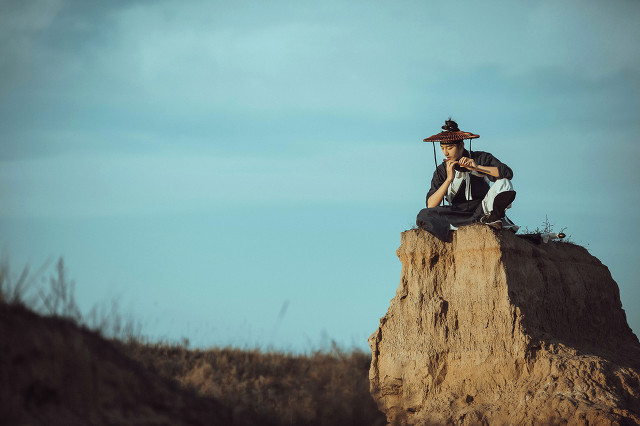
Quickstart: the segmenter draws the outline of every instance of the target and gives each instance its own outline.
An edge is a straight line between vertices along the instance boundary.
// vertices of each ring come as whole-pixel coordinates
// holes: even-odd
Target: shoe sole
[[[502,229],[502,222],[503,221],[499,220],[497,221],[486,223],[484,224],[494,229],[498,229],[498,230]]]

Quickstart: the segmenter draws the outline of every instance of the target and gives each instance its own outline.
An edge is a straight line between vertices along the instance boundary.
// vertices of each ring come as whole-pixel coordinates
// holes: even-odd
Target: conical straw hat
[[[440,142],[442,143],[453,142],[451,143],[461,141],[467,139],[472,139],[479,138],[479,135],[468,132],[460,131],[456,122],[450,119],[445,121],[445,125],[441,127],[444,131],[429,137],[422,140],[428,142]]]

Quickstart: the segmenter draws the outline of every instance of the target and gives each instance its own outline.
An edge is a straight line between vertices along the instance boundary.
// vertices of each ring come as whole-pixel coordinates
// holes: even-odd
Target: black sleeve
[[[446,170],[444,170],[444,167],[438,166],[434,172],[432,177],[431,186],[426,197],[426,204],[428,207],[428,198],[435,193],[446,180]]]
[[[498,168],[499,176],[498,178],[488,175],[487,176],[493,183],[498,179],[504,178],[511,180],[513,177],[513,172],[510,167],[503,163],[498,160],[498,159],[488,152],[477,151],[472,154],[477,165],[496,167]]]

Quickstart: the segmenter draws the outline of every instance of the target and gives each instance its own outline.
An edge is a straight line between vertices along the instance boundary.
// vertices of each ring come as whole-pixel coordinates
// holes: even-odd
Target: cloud
[[[559,70],[568,74],[591,79],[604,77],[623,70],[640,70],[640,59],[626,50],[631,40],[640,41],[640,33],[634,19],[640,7],[637,3],[621,2],[605,6],[595,2],[571,3],[541,2],[533,4],[464,2],[455,4],[439,2],[368,6],[358,3],[330,3],[324,6],[295,3],[255,3],[249,7],[213,2],[158,2],[125,4],[103,16],[85,16],[93,30],[83,42],[92,48],[70,50],[57,48],[55,42],[38,48],[47,51],[48,65],[40,64],[44,79],[64,90],[61,97],[130,104],[140,108],[157,104],[164,108],[206,111],[231,110],[264,114],[305,109],[313,111],[385,117],[401,116],[414,106],[415,91],[422,89],[429,95],[446,95],[448,90],[437,85],[451,79],[452,75],[466,76],[468,68],[491,68],[509,78],[525,78],[542,70]],[[36,26],[40,31],[51,26],[51,13]],[[57,28],[51,35],[63,39],[66,30]],[[58,26],[69,20],[58,19]]]
[[[639,90],[640,55],[624,51],[640,34],[634,20],[639,7],[637,2],[526,3],[422,2],[385,3],[327,2],[310,4],[286,2],[252,3],[158,1],[154,2],[109,2],[109,6],[89,6],[84,2],[45,2],[46,8],[14,7],[15,24],[5,34],[21,34],[28,48],[12,50],[6,61],[14,70],[12,78],[4,79],[8,94],[0,100],[0,111],[10,118],[0,125],[0,133],[8,145],[0,149],[2,159],[69,152],[156,150],[177,144],[193,149],[209,144],[236,152],[268,146],[300,146],[302,138],[334,142],[349,133],[352,143],[368,143],[376,131],[400,134],[407,128],[417,128],[426,116],[442,118],[452,113],[482,131],[494,132],[509,124],[531,132],[540,125],[553,126],[560,116],[591,123],[602,112],[626,117],[638,109],[637,97],[623,95]]]
[[[0,91],[5,92],[15,86],[21,84],[31,76],[42,71],[33,69],[42,63],[42,59],[39,54],[42,53],[39,37],[41,33],[49,30],[62,5],[62,0],[11,1],[0,2]]]
[[[616,1],[608,3],[588,1],[586,2],[540,2],[528,18],[528,30],[524,43],[529,60],[525,64],[529,67],[537,65],[541,68],[550,67],[564,69],[567,73],[585,77],[590,80],[599,80],[621,72],[640,72],[640,55],[630,53],[628,46],[640,42],[640,29],[637,24],[637,17],[640,12],[640,3],[628,1]]]
[[[4,2],[0,6],[0,39],[7,41],[20,34],[25,34],[34,33],[48,28],[60,10],[63,4],[63,0],[35,0],[29,1],[9,0]]]
[[[309,155],[284,157],[187,155],[179,153],[165,153],[156,155],[102,156],[98,157],[69,155],[38,159],[0,162],[0,181],[3,185],[4,200],[0,208],[0,217],[73,217],[149,213],[158,214],[191,211],[205,211],[233,204],[240,205],[320,202],[331,203],[384,201],[388,202],[406,199],[408,194],[402,183],[411,180],[403,176],[402,158],[414,157],[410,153],[417,150],[417,146],[393,147],[389,146],[363,152],[352,148]]]

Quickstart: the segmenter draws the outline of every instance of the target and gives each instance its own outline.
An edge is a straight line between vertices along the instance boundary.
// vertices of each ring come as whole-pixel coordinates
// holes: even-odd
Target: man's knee
[[[427,207],[428,208],[423,208],[418,214],[416,219],[416,223],[419,227],[421,223],[423,223],[427,218],[431,217],[438,216],[440,215],[440,211],[439,207],[435,207],[431,208]]]
[[[501,179],[497,179],[492,185],[490,190],[492,190],[497,193],[507,191],[513,191],[513,185],[510,179],[502,178]]]

